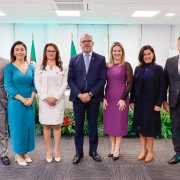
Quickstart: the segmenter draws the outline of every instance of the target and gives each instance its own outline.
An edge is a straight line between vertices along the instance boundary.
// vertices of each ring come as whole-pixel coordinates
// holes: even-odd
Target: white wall
[[[12,43],[12,39],[13,31],[12,33],[13,25],[11,24],[0,24],[0,56],[6,58],[6,59],[10,59],[10,48],[13,42]]]
[[[179,36],[180,38],[180,25],[175,25],[173,26],[172,27],[172,33],[173,35],[171,39],[172,39],[172,43],[170,44],[172,44],[171,49],[177,49],[177,40]]]
[[[51,25],[46,25],[45,32],[45,43],[51,43],[49,42],[55,43],[58,47],[60,51],[60,55],[62,60],[64,64],[68,66],[70,57],[71,39],[71,33],[73,36],[73,40],[75,44],[77,51],[77,25],[65,25],[53,24],[49,24]]]
[[[78,25],[78,33],[77,31],[78,42],[77,46],[78,48],[78,52],[81,52],[80,45],[80,37],[84,34],[89,34],[93,37],[94,45],[93,49],[95,52],[105,56],[107,61],[108,55],[107,57],[108,47],[108,26],[106,25]]]
[[[139,38],[139,25],[111,25],[109,26],[110,44],[110,48],[113,43],[118,41],[119,42],[123,45],[125,52],[125,60],[131,64],[133,68],[134,69],[138,64],[138,52],[140,47]]]
[[[41,62],[42,60],[43,49],[45,44],[49,42],[56,43],[59,48],[62,60],[63,60],[64,64],[68,65],[70,57],[71,33],[73,34],[73,39],[77,52],[81,52],[80,45],[80,36],[85,33],[91,34],[93,38],[94,42],[94,51],[105,56],[108,62],[108,33],[109,35],[109,43],[110,47],[114,41],[118,41],[124,45],[126,56],[126,60],[131,63],[133,68],[138,65],[138,61],[137,57],[140,49],[143,45],[148,44],[152,45],[155,51],[157,58],[157,63],[164,66],[166,60],[169,56],[169,51],[176,50],[177,48],[177,39],[180,35],[180,25],[71,25],[49,24],[0,24],[0,56],[10,59],[10,49],[15,40],[19,40],[23,41],[27,46],[28,51],[27,55],[28,61],[30,58],[30,54],[32,39],[32,31],[34,34],[34,38],[37,62]]]
[[[42,24],[15,24],[14,33],[14,37],[15,41],[19,41],[18,40],[22,41],[26,44],[27,48],[27,59],[29,62],[30,58],[31,49],[32,39],[32,32],[34,35],[34,42],[35,46],[36,58],[37,62],[42,60],[43,49],[45,41],[44,38],[45,38],[44,33],[44,25]]]
[[[170,45],[170,39],[171,25],[142,25],[142,32],[141,47],[145,45],[151,45],[153,48],[155,52],[156,56],[156,63],[161,65],[164,67],[166,61],[169,55]]]

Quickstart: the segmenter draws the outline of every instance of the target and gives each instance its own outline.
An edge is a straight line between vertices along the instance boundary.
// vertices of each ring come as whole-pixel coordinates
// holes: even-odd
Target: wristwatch
[[[88,94],[90,98],[93,96],[93,95],[90,91]]]

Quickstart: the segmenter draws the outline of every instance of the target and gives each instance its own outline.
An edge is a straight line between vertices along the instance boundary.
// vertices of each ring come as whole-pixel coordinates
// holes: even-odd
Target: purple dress
[[[131,89],[132,85],[132,81],[133,75],[131,66],[129,63],[125,62],[126,63],[122,66],[118,66],[116,63],[113,67],[107,69],[107,83],[105,91],[105,98],[107,101],[108,105],[104,111],[103,113],[104,115],[104,133],[107,134],[114,136],[123,136],[127,135],[128,131],[128,119],[129,103],[129,99],[128,95]],[[120,110],[119,109],[119,104],[117,107],[117,104],[120,99],[125,100],[126,106],[127,106],[124,111]]]

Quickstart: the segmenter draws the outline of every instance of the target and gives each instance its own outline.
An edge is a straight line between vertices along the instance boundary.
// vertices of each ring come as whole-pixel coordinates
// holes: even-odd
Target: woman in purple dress
[[[155,53],[153,48],[149,45],[144,45],[141,49],[139,53],[139,57],[138,57],[140,65],[136,67],[134,74],[133,87],[131,91],[130,102],[130,109],[134,109],[133,126],[132,131],[140,133],[141,148],[141,152],[139,156],[138,155],[138,160],[145,160],[145,162],[151,162],[153,159],[154,153],[153,149],[154,139],[155,136],[161,136],[161,128],[160,111],[163,99],[165,87],[164,89],[164,83],[163,70],[162,66],[155,64],[156,58]]]
[[[108,155],[108,157],[112,157],[114,161],[115,160],[119,159],[120,148],[120,144],[122,140],[122,136],[128,135],[127,134],[128,124],[128,120],[129,100],[128,95],[130,91],[132,86],[133,74],[131,65],[127,62],[125,60],[125,54],[123,46],[118,42],[114,42],[112,45],[110,52],[110,61],[107,66],[107,83],[105,91],[105,97],[103,101],[104,117],[104,133],[109,135],[110,136],[111,144],[111,151]]]

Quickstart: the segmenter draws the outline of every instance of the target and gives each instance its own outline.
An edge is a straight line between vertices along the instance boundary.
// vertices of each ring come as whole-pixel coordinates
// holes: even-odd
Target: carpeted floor
[[[99,140],[98,152],[102,159],[102,163],[95,162],[92,158],[88,156],[88,151],[89,147],[88,142],[88,137],[85,137],[84,148],[85,157],[82,159],[80,164],[74,165],[72,164],[72,160],[75,154],[75,150],[74,141],[73,137],[62,137],[60,150],[62,160],[58,163],[54,161],[51,163],[46,162],[45,157],[45,146],[44,141],[42,136],[36,138],[36,149],[29,154],[34,161],[25,167],[21,166],[14,162],[14,154],[11,149],[10,142],[9,145],[9,157],[11,161],[11,166],[4,166],[0,161],[0,180],[180,180],[180,163],[175,165],[168,165],[167,161],[174,155],[174,153],[171,139],[166,140],[164,139],[156,139],[154,147],[155,153],[154,159],[151,163],[146,163],[143,161],[137,161],[137,157],[140,151],[140,144],[138,138],[124,138],[121,146],[120,155],[120,159],[113,162],[112,158],[108,158],[107,155],[110,149],[110,142],[108,137],[100,137]],[[53,148],[53,140],[52,142],[52,150]]]

